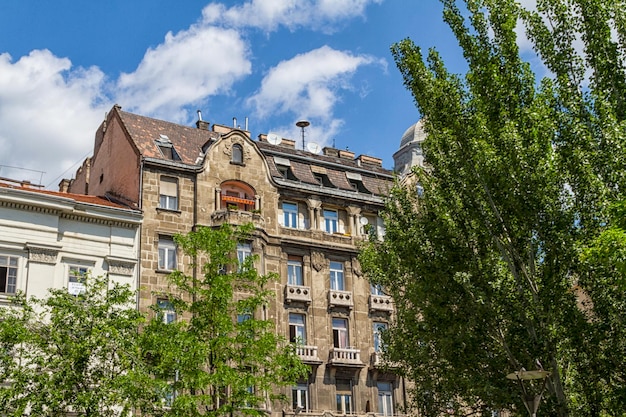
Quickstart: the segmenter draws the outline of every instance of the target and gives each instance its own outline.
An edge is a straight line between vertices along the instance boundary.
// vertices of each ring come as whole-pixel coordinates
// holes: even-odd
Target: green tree
[[[469,67],[464,77],[449,73],[434,48],[426,55],[408,38],[391,47],[394,58],[424,120],[428,137],[423,146],[429,169],[413,171],[423,190],[419,197],[410,181],[394,189],[385,210],[386,241],[369,243],[360,255],[365,270],[374,282],[384,285],[397,302],[397,323],[387,332],[387,353],[415,383],[415,404],[426,416],[453,410],[458,414],[503,409],[526,415],[519,387],[503,378],[509,372],[542,368],[550,371],[540,413],[547,415],[622,415],[626,412],[624,366],[624,289],[623,248],[626,243],[615,209],[624,200],[626,131],[624,122],[626,14],[622,0],[537,0],[537,11],[524,10],[513,0],[443,0],[444,18],[457,38]],[[520,56],[515,28],[523,21],[537,53],[552,75],[539,80]],[[541,384],[527,382],[530,391],[540,392]]]
[[[293,385],[297,379],[306,375],[308,368],[302,364],[293,346],[276,333],[275,324],[267,315],[267,307],[274,293],[266,285],[276,278],[276,274],[260,275],[254,267],[257,255],[240,259],[236,256],[238,243],[249,242],[252,225],[237,227],[224,225],[217,229],[202,227],[184,236],[176,236],[175,241],[191,261],[191,275],[176,271],[169,276],[171,291],[166,296],[179,317],[177,321],[165,323],[156,307],[156,316],[143,331],[145,354],[167,400],[162,412],[172,416],[231,415],[235,414],[264,415],[263,406],[269,400],[276,400],[283,397],[274,393],[281,386]]]
[[[65,289],[50,290],[49,296],[43,299],[16,297],[11,305],[0,308],[0,405],[3,416],[64,416],[70,413],[90,417],[129,415],[131,411],[153,399],[152,380],[139,359],[138,330],[144,318],[136,310],[134,292],[103,277],[86,277],[84,292],[74,296]]]

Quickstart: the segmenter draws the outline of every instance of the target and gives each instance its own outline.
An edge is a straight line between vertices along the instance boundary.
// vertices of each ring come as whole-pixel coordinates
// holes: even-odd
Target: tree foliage
[[[127,287],[114,283],[103,277],[86,277],[85,292],[73,296],[65,289],[52,290],[46,299],[27,299],[22,295],[16,297],[11,305],[0,308],[0,407],[3,416],[22,416],[28,414],[38,416],[64,416],[69,414],[91,417],[128,415],[130,411],[151,401],[152,381],[141,361],[137,332],[144,318],[135,308],[134,292]]]
[[[267,308],[273,294],[267,285],[276,278],[275,274],[260,275],[254,267],[257,256],[250,256],[240,261],[236,255],[237,243],[249,241],[252,225],[236,227],[225,225],[217,229],[203,227],[184,236],[176,236],[175,240],[184,253],[190,258],[193,272],[189,275],[177,270],[169,276],[171,291],[165,294],[181,320],[166,324],[158,314],[142,332],[144,352],[162,392],[169,398],[162,414],[170,416],[219,416],[236,414],[263,415],[265,404],[282,397],[274,392],[282,386],[292,385],[307,372],[307,367],[300,362],[294,347],[276,332],[274,321],[269,320]]]
[[[444,14],[462,49],[469,68],[464,77],[449,73],[435,49],[425,54],[408,38],[392,47],[394,58],[424,120],[428,137],[423,146],[429,169],[414,171],[424,191],[418,196],[410,182],[394,189],[385,210],[386,241],[369,243],[360,255],[364,268],[374,282],[384,285],[397,301],[397,324],[387,334],[387,352],[415,383],[415,404],[426,416],[454,410],[458,414],[503,409],[525,415],[518,386],[503,377],[512,371],[542,368],[550,371],[540,413],[548,415],[621,415],[626,413],[624,312],[624,212],[626,124],[624,54],[626,46],[626,14],[622,0],[537,0],[537,11],[524,10],[514,0],[443,0]],[[522,21],[550,76],[539,79],[521,57],[515,28]],[[527,381],[529,391],[539,392],[541,385]]]

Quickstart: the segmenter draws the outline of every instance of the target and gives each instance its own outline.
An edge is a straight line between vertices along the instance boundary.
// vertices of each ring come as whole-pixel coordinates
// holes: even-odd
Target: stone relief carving
[[[29,261],[50,264],[54,264],[57,262],[57,258],[59,250],[47,248],[33,247],[29,247]]]
[[[311,262],[314,269],[318,272],[320,272],[324,267],[326,263],[326,259],[324,255],[322,253],[318,252],[313,252],[311,256]]]
[[[132,276],[134,271],[135,263],[127,261],[109,260],[108,263],[108,272],[114,274],[119,275]]]
[[[241,146],[243,151],[243,160],[250,160],[251,156],[249,147],[245,145],[243,141],[238,139],[233,139],[232,143],[228,143],[224,145],[224,154],[225,154],[231,158],[232,158],[232,145],[237,144]]]
[[[355,257],[356,258],[352,258],[352,260],[351,264],[353,273],[357,276],[360,277],[362,276],[362,271],[361,266],[359,260]]]

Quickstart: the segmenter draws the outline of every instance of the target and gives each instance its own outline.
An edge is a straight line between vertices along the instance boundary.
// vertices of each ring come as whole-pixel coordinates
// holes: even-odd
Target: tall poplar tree
[[[626,337],[624,208],[626,129],[626,79],[624,65],[626,46],[626,10],[623,0],[537,0],[537,10],[524,10],[513,0],[443,0],[444,18],[457,38],[469,67],[464,77],[450,73],[434,48],[425,54],[408,38],[392,46],[393,56],[424,120],[428,136],[423,146],[429,169],[413,171],[421,189],[418,194],[411,180],[393,190],[385,212],[386,236],[383,242],[370,241],[361,254],[364,269],[375,283],[382,284],[397,301],[397,322],[386,335],[388,356],[414,381],[415,406],[427,416],[443,413],[488,415],[492,410],[508,410],[518,415],[526,414],[519,385],[504,378],[513,371],[544,369],[549,372],[539,414],[565,416],[623,415],[626,411]],[[522,22],[549,75],[539,79],[520,55],[516,28]],[[524,384],[528,394],[541,392],[542,380]]]

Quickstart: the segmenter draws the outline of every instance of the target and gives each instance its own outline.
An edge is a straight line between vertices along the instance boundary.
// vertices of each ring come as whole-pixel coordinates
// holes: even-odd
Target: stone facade
[[[253,141],[247,131],[215,125],[209,131],[207,122],[199,122],[196,129],[129,114],[115,106],[98,131],[89,179],[73,181],[69,189],[83,190],[87,181],[90,193],[111,194],[124,199],[142,210],[144,217],[141,229],[141,267],[139,309],[146,310],[166,288],[166,274],[173,268],[187,270],[189,262],[172,244],[171,236],[178,233],[186,233],[198,226],[218,226],[225,222],[234,224],[253,223],[256,228],[250,248],[259,258],[257,268],[261,274],[273,272],[280,276],[273,289],[275,296],[269,309],[269,316],[275,323],[277,332],[297,342],[299,355],[310,367],[309,377],[283,393],[293,400],[287,404],[266,404],[274,417],[304,413],[313,416],[351,414],[398,414],[404,403],[404,380],[383,366],[379,350],[378,330],[390,322],[394,311],[391,299],[370,286],[357,261],[357,246],[369,233],[383,237],[384,229],[378,214],[393,178],[379,159],[330,148],[320,155],[296,149],[292,140],[269,143],[265,134]],[[119,152],[126,152],[125,166],[115,165],[116,172],[108,172],[106,168]]]

